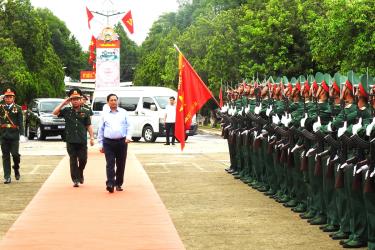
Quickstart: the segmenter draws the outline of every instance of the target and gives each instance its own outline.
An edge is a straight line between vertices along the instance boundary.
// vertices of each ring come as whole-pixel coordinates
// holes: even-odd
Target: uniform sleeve
[[[63,116],[65,119],[65,116],[67,108],[65,107],[62,109],[61,109],[58,115],[58,117],[62,118]]]

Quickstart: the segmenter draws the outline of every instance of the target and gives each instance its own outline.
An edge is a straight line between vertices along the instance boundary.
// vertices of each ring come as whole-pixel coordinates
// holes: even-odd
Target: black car
[[[31,140],[36,136],[38,140],[44,140],[48,136],[52,136],[61,135],[62,139],[64,139],[65,129],[65,120],[56,116],[52,114],[53,110],[63,101],[63,99],[57,98],[39,98],[33,100],[30,104],[27,111],[26,116],[25,129],[27,137]]]

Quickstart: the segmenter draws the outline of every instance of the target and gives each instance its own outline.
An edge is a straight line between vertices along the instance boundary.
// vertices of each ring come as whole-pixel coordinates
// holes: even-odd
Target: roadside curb
[[[221,131],[217,131],[206,129],[198,128],[198,134],[213,135],[217,136],[221,136]]]

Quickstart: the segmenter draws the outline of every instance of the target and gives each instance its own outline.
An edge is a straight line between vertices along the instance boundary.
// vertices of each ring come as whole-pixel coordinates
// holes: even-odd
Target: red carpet
[[[70,178],[68,157],[64,158],[44,184],[36,195],[7,233],[0,243],[0,249],[121,249],[184,249],[183,245],[165,207],[140,163],[133,154],[129,153],[126,169],[124,191],[110,194],[105,190],[105,162],[104,155],[99,153],[89,153],[89,158],[85,173],[85,183],[78,188],[73,188]]]

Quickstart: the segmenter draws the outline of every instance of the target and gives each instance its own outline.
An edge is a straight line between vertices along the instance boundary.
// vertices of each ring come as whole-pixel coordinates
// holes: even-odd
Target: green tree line
[[[52,14],[48,9],[37,9],[32,6],[29,0],[0,0],[0,91],[7,87],[14,87],[17,92],[17,103],[28,103],[33,97],[54,97],[63,96],[65,92],[64,75],[70,76],[74,79],[79,79],[79,71],[88,67],[87,62],[88,55],[82,51],[80,44],[67,28],[65,23]]]
[[[134,77],[135,84],[177,87],[178,77],[177,53],[173,47],[175,42],[212,91],[217,94],[221,83],[235,83],[245,78],[250,79],[258,76],[261,80],[266,76],[289,76],[304,75],[320,71],[333,74],[338,71],[345,73],[350,70],[363,74],[368,70],[370,74],[375,75],[375,1],[371,0],[207,0],[179,0],[180,6],[178,12],[163,14],[153,25],[148,36],[139,49],[139,58]]]

